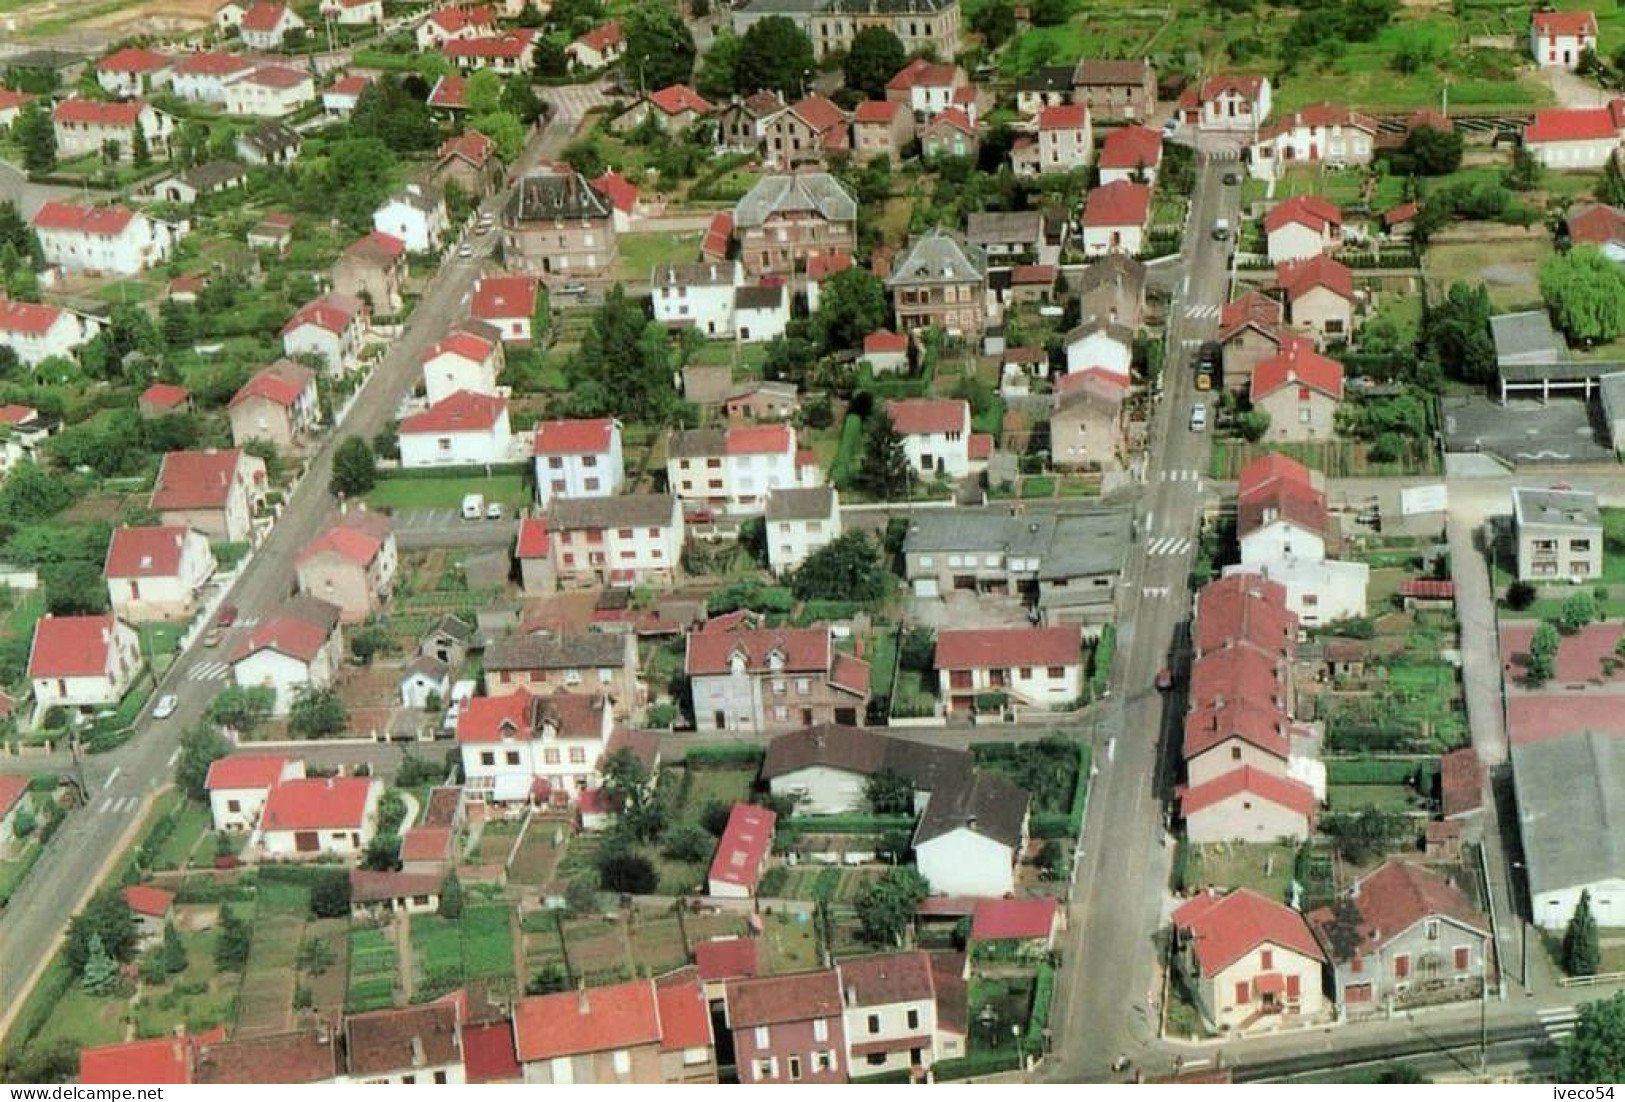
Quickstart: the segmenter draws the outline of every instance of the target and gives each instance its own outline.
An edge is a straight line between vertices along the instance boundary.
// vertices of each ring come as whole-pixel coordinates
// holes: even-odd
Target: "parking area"
[[[433,508],[396,511],[393,516],[394,529],[398,546],[406,551],[448,547],[498,547],[512,544],[517,535],[517,521],[511,518],[496,520],[464,520],[457,508]]]
[[[1488,453],[1516,466],[1560,465],[1614,461],[1614,452],[1607,446],[1589,405],[1579,398],[1555,398],[1545,404],[1535,401],[1511,401],[1502,405],[1485,396],[1447,397],[1443,402],[1445,448],[1449,452]]]

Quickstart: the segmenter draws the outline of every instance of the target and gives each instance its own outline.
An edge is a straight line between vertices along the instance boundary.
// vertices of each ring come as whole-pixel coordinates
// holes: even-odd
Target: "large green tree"
[[[887,296],[883,283],[868,270],[854,265],[827,278],[819,288],[819,306],[812,319],[813,328],[824,353],[859,348],[867,335],[884,326],[887,318]]]
[[[174,775],[176,784],[189,798],[200,801],[207,800],[207,777],[212,763],[230,754],[231,744],[206,723],[192,725],[182,733],[178,753],[175,760]]]
[[[1611,261],[1596,246],[1584,244],[1547,258],[1540,266],[1539,281],[1542,295],[1556,323],[1571,340],[1585,344],[1609,342],[1625,331],[1625,269]]]
[[[914,867],[899,866],[888,869],[880,879],[872,881],[860,891],[854,901],[859,921],[860,935],[866,942],[879,946],[899,946],[919,904],[930,894],[930,884]]]
[[[336,690],[307,688],[295,697],[290,708],[288,723],[291,733],[308,737],[316,737],[338,733],[344,730],[348,723],[348,714],[343,699]]]
[[[810,555],[792,575],[791,584],[795,596],[802,600],[870,601],[880,599],[885,593],[886,578],[878,546],[870,536],[860,530],[845,533]]]
[[[1425,310],[1420,341],[1424,351],[1435,359],[1449,375],[1471,382],[1486,382],[1494,376],[1496,369],[1496,354],[1489,330],[1491,307],[1487,290],[1482,284],[1472,285],[1459,281],[1452,284],[1443,300]]]
[[[788,98],[799,98],[807,92],[816,64],[812,42],[800,26],[786,16],[773,15],[753,23],[742,37],[742,45],[734,67],[734,90],[741,96],[764,90],[774,91]]]
[[[57,162],[57,145],[52,118],[38,100],[28,106],[13,125],[13,137],[22,150],[24,167],[30,172],[41,173],[54,169]]]
[[[573,387],[567,406],[573,414],[585,416],[615,415],[625,420],[659,423],[667,420],[676,404],[666,333],[645,315],[642,304],[628,296],[618,283],[595,313],[579,348],[568,367]]]
[[[380,76],[363,90],[349,119],[348,130],[355,136],[380,138],[390,149],[409,152],[433,149],[439,141],[439,134],[428,105],[408,93],[400,81],[390,76]],[[469,79],[471,88],[483,86],[484,75],[477,73]],[[500,80],[493,72],[490,77],[497,82],[497,94],[500,95]],[[487,110],[497,106],[494,97]]]
[[[861,487],[878,496],[890,499],[904,495],[907,491],[911,475],[908,458],[902,438],[896,431],[887,412],[883,408],[872,413],[864,440],[864,450],[856,481]]]
[[[1571,1083],[1625,1083],[1625,992],[1617,992],[1607,999],[1586,1004],[1582,1009],[1573,1034],[1563,1048],[1562,1061],[1562,1080]]]
[[[1542,685],[1553,676],[1555,657],[1561,642],[1558,630],[1554,624],[1544,620],[1537,627],[1530,642],[1525,671],[1525,678],[1532,687]]]
[[[354,497],[362,495],[374,487],[377,480],[377,462],[372,447],[362,437],[348,436],[340,443],[334,455],[330,485],[331,491],[336,495]]]
[[[86,961],[90,957],[93,940],[99,941],[105,952],[118,961],[127,961],[133,958],[138,947],[139,933],[136,918],[117,887],[106,887],[97,892],[81,913],[70,919],[65,949],[67,963],[76,974],[82,972]]]
[[[710,46],[701,57],[694,75],[695,88],[702,95],[714,101],[722,101],[736,93],[736,69],[742,46],[742,40],[728,30],[720,30],[713,39]]]
[[[843,74],[846,86],[860,92],[868,99],[884,99],[886,85],[906,63],[907,55],[902,41],[888,28],[881,26],[871,26],[863,29],[855,35],[843,64]]]
[[[688,83],[693,75],[696,52],[693,36],[686,22],[675,6],[667,0],[644,0],[629,9],[621,20],[626,50],[622,62],[622,71],[629,79],[637,82],[641,91],[654,91],[670,85]]]
[[[1566,928],[1562,944],[1562,968],[1571,976],[1591,976],[1596,974],[1600,965],[1600,943],[1598,927],[1592,910],[1589,890],[1584,890]]]

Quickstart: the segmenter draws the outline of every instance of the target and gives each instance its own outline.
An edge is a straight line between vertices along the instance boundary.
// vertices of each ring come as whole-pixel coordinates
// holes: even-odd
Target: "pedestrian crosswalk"
[[[103,815],[108,814],[122,815],[131,813],[140,802],[139,797],[133,796],[110,797],[103,800],[96,808],[97,814]]]
[[[1214,162],[1234,162],[1241,160],[1241,150],[1238,146],[1230,145],[1222,145],[1204,151],[1207,159]]]
[[[1189,538],[1171,537],[1162,537],[1151,540],[1147,545],[1147,554],[1156,557],[1183,555],[1190,550],[1192,542]]]
[[[230,666],[227,662],[213,660],[198,663],[190,668],[185,675],[188,680],[197,681],[219,680],[225,678],[229,674]]]
[[[1218,304],[1193,304],[1187,306],[1184,311],[1185,317],[1192,319],[1199,319],[1214,318],[1219,315],[1221,308]]]
[[[1192,337],[1190,338],[1185,338],[1180,341],[1181,347],[1188,349],[1192,349],[1198,347],[1201,343],[1201,339]]]
[[[1195,469],[1165,469],[1159,472],[1158,481],[1165,482],[1200,482],[1202,478],[1201,472]]]
[[[1575,1023],[1579,1016],[1579,1009],[1575,1007],[1553,1007],[1537,1010],[1537,1016],[1548,1038],[1555,1043],[1561,1042],[1572,1036]]]
[[[1149,599],[1159,599],[1168,597],[1171,591],[1170,586],[1143,586],[1141,589],[1142,598]]]

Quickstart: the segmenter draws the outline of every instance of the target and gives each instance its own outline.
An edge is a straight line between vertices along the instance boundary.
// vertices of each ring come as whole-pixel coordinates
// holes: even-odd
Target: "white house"
[[[1325,559],[1325,533],[1328,525],[1325,498],[1314,473],[1293,459],[1273,452],[1246,465],[1239,474],[1237,530],[1243,566],[1274,563],[1289,558],[1318,561]]]
[[[1340,167],[1367,165],[1372,160],[1377,132],[1376,120],[1338,104],[1314,104],[1288,114],[1260,131],[1250,147],[1248,163],[1249,173],[1256,178],[1273,179],[1293,165]]]
[[[1586,50],[1597,51],[1598,27],[1593,11],[1579,11],[1537,11],[1533,14],[1530,31],[1530,48],[1532,56],[1540,68],[1558,68],[1572,71],[1577,69]]]
[[[743,282],[742,267],[738,261],[663,265],[656,268],[651,277],[650,291],[654,320],[671,328],[693,328],[708,337],[725,338],[734,336],[734,292]]]
[[[887,403],[887,411],[895,431],[901,438],[910,466],[924,477],[962,478],[971,472],[970,444],[971,432],[970,404],[962,399],[938,399],[916,398]]]
[[[181,234],[180,229],[120,206],[94,207],[50,199],[37,210],[31,222],[46,262],[67,272],[101,272],[130,276],[167,261]]]
[[[420,711],[427,710],[437,701],[443,706],[449,701],[451,684],[449,664],[432,655],[420,655],[405,667],[398,686],[402,706]]]
[[[882,328],[868,334],[864,337],[862,358],[876,375],[891,373],[907,373],[909,365],[909,337]]]
[[[1137,254],[1143,250],[1151,211],[1151,187],[1119,179],[1091,190],[1086,200],[1083,218],[1083,245],[1085,253],[1092,257],[1115,253]]]
[[[1041,174],[1070,172],[1088,166],[1094,154],[1092,124],[1087,104],[1076,103],[1046,107],[1039,112],[1036,121],[1037,172]]]
[[[335,292],[331,292],[306,304],[290,318],[281,331],[284,353],[290,358],[302,355],[315,355],[324,364],[329,374],[338,375],[346,374],[357,366],[364,335],[367,328],[367,310],[361,299]]]
[[[104,570],[113,613],[130,622],[183,619],[191,614],[197,593],[215,572],[216,562],[206,535],[185,526],[118,527],[112,534]]]
[[[618,493],[624,480],[621,425],[613,419],[601,419],[544,421],[536,427],[532,448],[539,505],[546,507],[555,497],[607,497]]]
[[[382,0],[321,0],[319,11],[324,19],[329,19],[341,26],[381,25],[384,21],[384,9]]]
[[[238,28],[244,45],[251,49],[263,51],[275,51],[281,49],[288,32],[305,30],[308,24],[288,5],[260,0],[245,10]]]
[[[540,796],[539,802],[563,807],[575,801],[580,793],[600,786],[599,764],[609,749],[614,729],[613,711],[607,697],[563,692],[541,697],[524,690],[504,696],[471,698],[457,718],[456,737],[462,760],[467,797],[494,803],[526,802]]]
[[[103,326],[98,319],[56,306],[15,301],[0,294],[0,347],[11,348],[23,365],[31,367],[52,356],[72,357],[77,349],[95,337]]]
[[[427,53],[441,50],[448,42],[488,36],[494,33],[495,25],[490,8],[482,6],[462,7],[448,4],[432,12],[417,27],[415,35],[419,51]]]
[[[503,364],[502,344],[464,329],[455,329],[425,353],[422,366],[426,398],[431,405],[438,403],[460,390],[491,396],[498,392],[497,383]]]
[[[1267,237],[1268,258],[1273,263],[1307,259],[1340,247],[1343,240],[1341,210],[1334,204],[1314,196],[1295,195],[1276,205],[1265,215],[1264,226]]]
[[[919,820],[913,839],[917,869],[930,884],[933,892],[952,896],[1003,897],[1014,892],[1015,866],[1027,841],[1028,799],[1026,792],[994,774],[977,772],[967,781],[933,794]]]
[[[1615,98],[1605,106],[1540,110],[1524,133],[1524,146],[1541,165],[1555,169],[1596,169],[1606,164],[1625,140],[1625,98]]]
[[[769,494],[766,505],[765,534],[770,568],[776,573],[785,574],[795,569],[812,554],[821,549],[842,534],[838,494],[832,486],[777,489]]]
[[[215,52],[200,52],[187,55],[176,63],[170,83],[172,94],[185,101],[225,104],[227,84],[258,67],[254,61],[242,56]]]
[[[1244,573],[1261,575],[1268,580],[1281,584],[1286,589],[1286,604],[1304,627],[1310,628],[1365,615],[1367,610],[1367,592],[1370,568],[1367,564],[1326,559],[1299,558],[1295,556],[1260,562],[1235,564],[1224,568],[1224,575]]]
[[[385,788],[383,781],[373,777],[327,777],[284,780],[272,787],[265,802],[255,837],[266,857],[281,858],[326,856],[355,857],[364,852],[376,831],[378,805]]]
[[[533,321],[538,302],[539,282],[535,277],[514,275],[482,276],[475,285],[469,304],[469,316],[496,328],[504,345],[527,346],[531,343]]]
[[[626,48],[625,37],[618,22],[611,21],[597,27],[578,37],[565,47],[566,57],[573,68],[590,71],[597,71],[620,59],[624,55]]]
[[[1129,125],[1112,130],[1104,140],[1098,159],[1099,183],[1103,185],[1119,181],[1155,185],[1162,155],[1162,133],[1140,125]]]
[[[293,113],[316,98],[315,83],[308,72],[281,65],[265,65],[225,84],[225,110],[232,115],[280,118]]]
[[[1133,331],[1126,326],[1095,317],[1086,321],[1068,333],[1064,339],[1067,375],[1091,369],[1098,369],[1125,382],[1130,378],[1133,356]]]
[[[393,196],[374,212],[373,222],[376,229],[406,242],[408,251],[414,253],[431,253],[440,248],[449,226],[449,217],[442,194],[420,184],[409,184],[403,191]]]
[[[441,52],[455,64],[464,69],[489,69],[500,74],[529,73],[534,66],[534,43],[537,32],[527,27],[502,31],[493,35],[455,40],[446,44]]]
[[[508,462],[513,458],[507,399],[497,396],[459,390],[421,413],[402,420],[399,429],[401,463],[404,468],[439,466],[465,466]]]
[[[794,430],[786,424],[773,424],[673,432],[668,445],[668,485],[684,503],[758,514],[764,510],[767,495],[774,489],[802,486],[802,468],[798,465]]]
[[[1241,133],[1254,136],[1270,115],[1272,91],[1268,77],[1255,74],[1227,74],[1209,78],[1189,87],[1177,102],[1174,118],[1184,128],[1210,133]]]
[[[169,82],[173,75],[175,60],[162,52],[128,46],[99,60],[95,66],[97,84],[109,95],[122,98],[137,98],[154,92]]]
[[[59,102],[53,110],[52,119],[59,158],[66,160],[89,154],[101,155],[111,144],[117,147],[119,160],[126,162],[133,160],[138,131],[154,159],[161,159],[165,154],[175,128],[174,118],[139,100],[109,102],[72,98]]]
[[[338,119],[347,118],[355,109],[361,95],[372,82],[370,77],[359,74],[351,74],[342,77],[322,90],[321,96],[325,113],[330,117]]]
[[[211,763],[205,784],[209,795],[213,829],[222,832],[252,832],[258,824],[262,810],[272,788],[283,782],[304,778],[305,772],[303,761],[278,755],[243,753],[234,753]]]
[[[842,960],[837,967],[843,999],[844,1034],[847,1046],[847,1067],[866,1076],[893,1073],[911,1074],[929,1068],[939,1059],[964,1054],[966,1024],[955,1029],[938,1020],[938,997],[931,958],[925,951],[915,950]]]
[[[282,601],[278,611],[257,625],[232,658],[232,672],[235,683],[244,687],[266,686],[275,690],[274,715],[286,715],[298,693],[304,690],[329,688],[343,660],[339,607],[317,598],[297,597]]]
[[[10,89],[0,88],[0,128],[9,127],[19,119],[24,108],[38,98],[34,95],[14,91]]]
[[[116,706],[143,665],[137,633],[113,615],[56,616],[48,614],[36,622],[27,671],[33,690],[36,720],[51,706],[84,709],[96,709]]]
[[[978,695],[1003,694],[1019,703],[1037,707],[1066,707],[1075,704],[1083,692],[1083,664],[1081,632],[1077,627],[1060,626],[999,629],[944,629],[938,633],[933,664],[939,681],[939,696],[949,711],[974,712]]]
[[[790,319],[790,303],[787,288],[781,284],[736,287],[733,293],[733,307],[735,332],[738,340],[745,343],[764,343],[783,334]]]

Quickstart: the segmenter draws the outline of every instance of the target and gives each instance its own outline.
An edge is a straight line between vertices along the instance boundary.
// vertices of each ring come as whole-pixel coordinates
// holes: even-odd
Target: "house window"
[[[1439,936],[1439,922],[1436,920],[1429,920],[1425,926],[1427,940],[1438,940]]]
[[[626,1075],[631,1073],[631,1064],[630,1053],[625,1050],[618,1050],[613,1053],[612,1060],[614,1072],[618,1075]]]
[[[556,765],[560,763],[560,753],[558,749],[554,748],[549,748],[544,750],[544,763],[552,765]]]
[[[1263,949],[1260,953],[1260,965],[1261,969],[1268,971],[1273,969],[1273,952],[1269,949]]]
[[[1404,979],[1408,977],[1410,969],[1410,958],[1408,954],[1402,954],[1394,957],[1394,977],[1397,979]]]
[[[765,1048],[769,1046],[770,1042],[770,1034],[769,1027],[765,1026],[756,1026],[754,1032],[754,1043],[757,1048]]]
[[[505,764],[516,766],[520,763],[520,754],[516,751],[507,751],[505,754]]]
[[[759,1080],[775,1078],[776,1073],[776,1062],[771,1058],[754,1060],[754,1077]]]
[[[801,1062],[799,1056],[791,1055],[788,1059],[789,1078],[793,1082],[799,1081],[801,1077]]]
[[[919,1010],[910,1008],[907,1012],[907,1025],[909,1029],[917,1029],[920,1023]]]
[[[480,757],[481,764],[485,766],[494,766],[495,762],[495,756],[494,752],[487,751],[481,752]]]
[[[236,800],[227,800],[227,807],[228,813],[232,813],[234,814],[240,812],[240,802]]]
[[[1047,676],[1051,679],[1062,679],[1065,675],[1065,671],[1064,667],[1056,666],[1051,666],[1047,668]]]
[[[881,1020],[879,1014],[870,1014],[867,1018],[867,1029],[870,1034],[878,1034],[881,1029]]]
[[[1235,985],[1235,1001],[1237,1005],[1247,1005],[1250,1001],[1251,994],[1249,985],[1245,982],[1237,982]]]
[[[875,1067],[884,1066],[889,1056],[885,1053],[872,1053],[865,1056],[865,1061],[868,1066]]]
[[[1243,751],[1241,747],[1238,745],[1231,748],[1231,758],[1233,761],[1237,761],[1241,760]]]
[[[585,751],[583,747],[571,747],[569,751],[569,760],[571,764],[584,764],[586,760]]]
[[[822,1043],[827,1042],[828,1038],[828,1024],[827,1019],[820,1018],[813,1020],[813,1034],[815,1042]]]

